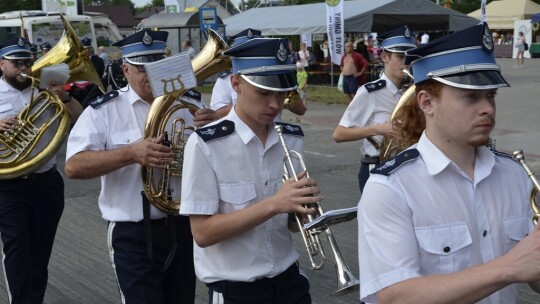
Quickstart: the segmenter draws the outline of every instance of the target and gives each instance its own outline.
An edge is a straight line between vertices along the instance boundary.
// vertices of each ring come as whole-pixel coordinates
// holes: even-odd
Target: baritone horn
[[[71,124],[71,118],[61,100],[55,95],[44,89],[34,97],[34,87],[39,82],[41,70],[46,67],[66,63],[69,67],[70,77],[68,81],[87,80],[101,85],[101,81],[98,76],[75,32],[67,20],[60,14],[64,27],[63,35],[57,44],[44,56],[33,64],[31,74],[21,73],[21,77],[32,79],[32,93],[30,101],[17,117],[17,122],[12,131],[0,133],[0,179],[11,179],[26,175],[43,166],[54,156],[61,146]]]
[[[536,196],[540,191],[540,182],[536,178],[534,174],[530,168],[526,163],[523,151],[521,150],[515,150],[513,154],[514,159],[518,161],[522,166],[533,183],[533,187],[530,194],[530,205],[534,213],[532,220],[533,220],[534,225],[537,225],[540,217],[540,208],[537,203]]]
[[[304,228],[303,220],[295,213],[295,220],[298,226],[304,242],[313,269],[318,270],[322,269],[326,261],[326,256],[319,237],[319,234],[323,232],[326,236],[331,250],[333,254],[338,279],[337,288],[332,295],[335,296],[342,295],[358,288],[359,280],[355,278],[352,272],[346,263],[341,253],[331,230],[328,226],[317,230],[309,230]],[[283,129],[283,125],[276,125],[275,129],[278,133],[281,144],[285,152],[284,161],[284,171],[283,180],[293,177],[298,182],[297,173],[295,169],[294,162],[296,160],[298,164],[306,173],[306,177],[310,178],[303,158],[300,153],[294,150],[289,150],[282,135]],[[309,208],[315,208],[319,216],[324,213],[319,202],[304,207]],[[315,218],[308,214],[307,218],[311,223]],[[319,261],[315,261],[315,256],[320,255]]]
[[[180,206],[180,193],[174,189],[171,183],[178,185],[181,178],[183,159],[183,154],[185,142],[184,137],[188,131],[193,132],[195,127],[187,125],[183,119],[176,117],[175,113],[186,109],[192,112],[197,111],[199,107],[181,98],[185,91],[184,85],[180,79],[174,79],[180,84],[180,88],[167,92],[153,101],[145,125],[144,138],[154,138],[166,133],[172,137],[164,139],[164,144],[170,145],[173,155],[173,161],[163,170],[146,166],[142,166],[142,179],[145,196],[154,207],[168,214],[178,214]],[[229,46],[214,30],[208,29],[208,40],[204,47],[191,62],[197,83],[212,75],[226,70],[232,67],[230,58],[222,54]],[[165,82],[170,80],[161,80]]]

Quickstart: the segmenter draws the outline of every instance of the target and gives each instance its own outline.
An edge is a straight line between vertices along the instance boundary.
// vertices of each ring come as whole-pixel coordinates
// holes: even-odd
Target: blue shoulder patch
[[[380,174],[388,176],[402,165],[419,157],[419,153],[417,149],[409,149],[411,150],[406,150],[400,153],[394,157],[388,160],[384,163],[378,165],[369,172],[375,174]]]
[[[275,124],[283,126],[282,131],[283,134],[287,134],[290,135],[303,137],[305,135],[304,134],[300,126],[297,125],[280,122],[275,122]]]
[[[194,89],[189,89],[185,91],[183,95],[184,96],[194,99],[200,102],[201,100],[201,93],[197,91]]]
[[[235,132],[235,127],[234,122],[228,120],[224,120],[217,124],[202,128],[196,130],[195,132],[206,142],[230,135]]]
[[[105,94],[90,102],[89,104],[92,108],[97,109],[102,106],[102,105],[115,98],[118,97],[119,93],[118,91],[114,90]]]
[[[385,87],[386,86],[386,82],[384,79],[380,79],[380,80],[368,83],[364,85],[364,86],[369,93],[376,91]]]
[[[227,70],[219,74],[218,77],[223,78],[227,77],[228,75],[232,73],[232,69],[228,69],[230,70]]]

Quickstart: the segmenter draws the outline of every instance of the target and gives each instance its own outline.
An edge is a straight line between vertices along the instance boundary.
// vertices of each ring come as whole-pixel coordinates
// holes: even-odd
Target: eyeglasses
[[[141,73],[145,73],[146,71],[145,66],[143,65],[138,65],[130,64],[135,67],[136,67],[137,71]]]
[[[20,68],[24,66],[23,65],[27,67],[32,67],[34,63],[34,60],[30,58],[26,59],[8,59],[16,68]]]

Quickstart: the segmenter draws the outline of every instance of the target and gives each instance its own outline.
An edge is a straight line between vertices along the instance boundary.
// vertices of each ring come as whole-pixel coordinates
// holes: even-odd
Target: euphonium
[[[534,224],[537,225],[540,217],[540,208],[537,203],[536,199],[536,195],[540,192],[540,182],[536,178],[532,171],[526,163],[524,155],[522,150],[518,150],[513,152],[513,158],[519,161],[522,166],[533,183],[533,187],[531,191],[530,198],[530,205],[534,212],[533,219],[532,219]]]
[[[322,269],[326,260],[326,256],[319,237],[320,232],[324,232],[327,238],[332,251],[336,268],[338,281],[336,290],[333,295],[341,295],[351,291],[358,287],[359,281],[354,276],[352,272],[347,265],[339,249],[332,232],[329,227],[325,227],[319,230],[305,230],[303,221],[299,216],[295,214],[295,220],[299,228],[312,265],[312,268],[316,270]],[[275,128],[279,135],[280,141],[285,151],[284,162],[284,172],[283,179],[285,180],[292,177],[298,180],[293,161],[298,161],[299,165],[306,173],[306,177],[310,178],[304,161],[300,153],[294,150],[289,150],[282,135],[282,130],[283,126],[276,124]],[[319,202],[308,207],[316,209],[319,216],[324,213]],[[316,262],[313,258],[320,253],[320,261]],[[307,215],[308,222],[314,220],[313,215]]]
[[[194,127],[186,125],[184,119],[176,118],[174,113],[183,109],[194,111],[199,110],[196,106],[186,101],[182,100],[181,96],[186,91],[182,88],[176,92],[158,97],[152,103],[146,122],[144,134],[144,138],[152,138],[157,137],[166,132],[171,135],[170,146],[173,153],[173,161],[163,170],[146,166],[142,166],[142,178],[145,195],[152,205],[164,212],[171,214],[178,214],[180,206],[179,191],[175,192],[170,183],[180,185],[183,159],[184,141],[185,132],[189,130],[193,131]],[[197,83],[212,75],[231,68],[231,58],[221,55],[228,47],[225,41],[213,30],[208,30],[208,40],[204,47],[191,62]]]
[[[402,122],[398,120],[403,117],[407,117],[407,119],[415,119],[413,120],[424,119],[420,112],[411,111],[409,110],[417,104],[415,88],[417,87],[413,84],[414,78],[407,70],[403,70],[404,76],[404,88],[407,88],[399,100],[390,117],[390,122],[395,126],[399,126]],[[396,155],[400,152],[407,148],[410,144],[401,141],[397,138],[385,136],[381,144],[379,157],[381,163]],[[407,114],[402,112],[407,111]]]
[[[20,75],[32,79],[32,98],[28,104],[17,117],[18,122],[12,132],[3,132],[0,136],[0,179],[11,179],[26,175],[42,166],[56,154],[69,130],[71,119],[64,105],[58,97],[45,90],[40,92],[37,96],[33,96],[34,86],[37,82],[42,68],[62,63],[67,63],[69,67],[71,76],[69,81],[82,80],[97,81],[100,85],[99,77],[94,78],[97,74],[86,53],[71,25],[60,15],[65,29],[61,40],[44,56],[32,66],[32,75]]]

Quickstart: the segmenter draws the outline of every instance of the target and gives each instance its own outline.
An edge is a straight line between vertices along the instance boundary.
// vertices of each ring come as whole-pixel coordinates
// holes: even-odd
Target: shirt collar
[[[380,79],[384,79],[386,82],[386,86],[390,91],[393,95],[395,95],[401,92],[401,90],[395,86],[393,82],[383,73]]]
[[[127,87],[128,100],[132,105],[136,103],[137,101],[141,101],[147,104],[135,91],[129,84]]]
[[[231,109],[225,119],[229,120],[234,122],[235,126],[235,131],[238,133],[244,144],[246,144],[256,137],[256,135],[253,131],[237,114],[235,110],[236,103]],[[275,130],[272,125],[267,127],[271,128],[269,130],[267,141],[265,145],[266,149],[267,149],[279,141],[278,136]]]
[[[424,131],[418,142],[416,147],[425,163],[429,174],[432,175],[436,175],[443,171],[447,167],[453,163],[450,159],[429,140]],[[477,183],[490,174],[495,162],[495,156],[486,146],[476,147],[476,155],[474,173],[474,181]],[[453,167],[458,168],[455,165]]]

